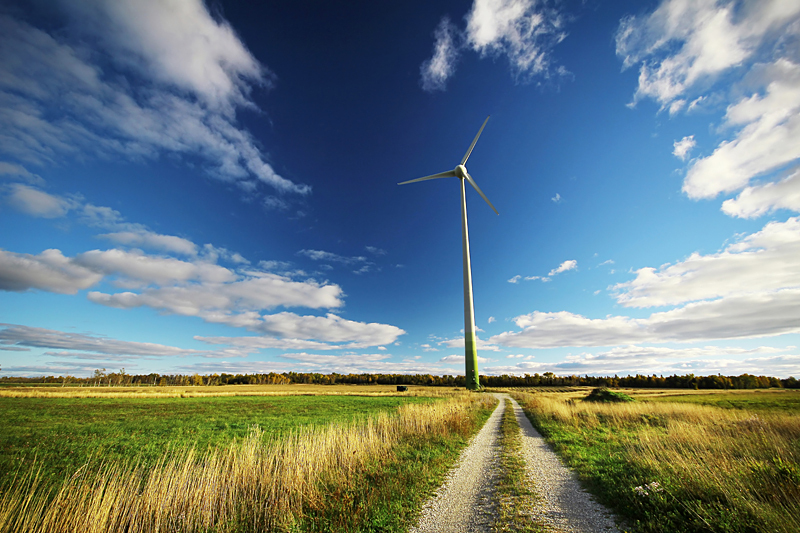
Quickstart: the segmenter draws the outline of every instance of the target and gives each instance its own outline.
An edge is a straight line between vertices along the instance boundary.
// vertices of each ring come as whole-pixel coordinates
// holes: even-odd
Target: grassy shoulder
[[[498,510],[497,517],[493,526],[493,531],[500,533],[540,533],[546,531],[542,525],[533,521],[532,516],[532,508],[535,502],[535,494],[526,475],[526,465],[522,455],[522,447],[519,427],[512,404],[507,401],[502,421],[500,444],[501,450],[500,465],[501,471],[500,480],[497,486]]]
[[[321,501],[311,501],[305,506],[298,530],[312,532],[334,531],[341,532],[406,532],[417,520],[423,505],[443,482],[447,473],[455,463],[471,437],[486,423],[496,404],[493,399],[472,412],[448,434],[430,435],[418,435],[413,438],[398,443],[386,459],[371,461],[358,471],[344,478],[327,475],[320,479],[320,490],[324,497]]]
[[[405,404],[433,402],[437,399],[420,397],[308,396],[238,396],[234,397],[108,398],[0,398],[0,410],[3,414],[0,424],[0,487],[6,484],[20,468],[24,469],[35,461],[43,482],[58,482],[94,458],[109,462],[135,462],[154,463],[169,449],[192,447],[202,451],[246,438],[252,427],[256,426],[273,438],[300,427],[343,423],[383,412],[390,412]]]
[[[587,486],[600,501],[628,520],[631,530],[639,532],[684,532],[707,531],[734,532],[795,532],[800,511],[800,417],[795,413],[784,412],[755,414],[736,409],[721,409],[695,403],[648,402],[592,403],[557,395],[516,393],[517,398],[534,424],[566,462],[574,468]]]

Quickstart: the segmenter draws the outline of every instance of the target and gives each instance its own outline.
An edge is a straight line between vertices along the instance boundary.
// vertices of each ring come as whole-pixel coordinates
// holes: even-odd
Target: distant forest
[[[96,369],[93,376],[85,378],[70,376],[24,377],[0,377],[0,384],[53,384],[77,386],[204,386],[250,384],[266,385],[279,384],[315,384],[322,385],[343,384],[420,385],[450,387],[465,387],[464,376],[439,376],[428,374],[329,374],[292,372],[260,374],[239,374],[185,375],[179,374],[163,375],[155,373],[144,375],[127,374],[123,368],[116,372],[108,372],[104,369]],[[645,375],[602,377],[573,375],[569,376],[558,376],[550,372],[540,374],[487,376],[481,375],[480,382],[485,387],[529,387],[552,386],[559,387],[576,386],[651,388],[710,389],[800,388],[800,381],[793,377],[782,379],[774,377],[745,374],[737,376],[724,376],[720,375],[698,376],[692,374],[667,376]]]

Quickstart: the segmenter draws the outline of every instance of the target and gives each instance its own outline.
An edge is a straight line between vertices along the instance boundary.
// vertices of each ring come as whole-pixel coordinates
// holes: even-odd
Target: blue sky
[[[3,3],[0,19],[0,375],[89,374],[97,367],[134,373],[309,372],[463,373],[463,314],[459,192],[456,178],[400,186],[396,183],[455,168],[485,117],[492,115],[469,161],[468,170],[500,213],[497,217],[472,189],[467,195],[481,373],[632,374],[800,374],[800,1],[583,1],[484,0],[441,2],[287,2],[270,5],[192,0],[55,0]]]

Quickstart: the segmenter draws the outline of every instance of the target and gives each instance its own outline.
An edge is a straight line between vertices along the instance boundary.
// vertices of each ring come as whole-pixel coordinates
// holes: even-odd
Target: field
[[[166,390],[159,388],[128,389],[48,388],[2,389],[0,407],[4,413],[1,431],[3,490],[0,500],[0,531],[115,531],[125,527],[132,531],[281,531],[286,530],[403,531],[425,498],[439,483],[470,435],[477,430],[488,415],[492,397],[420,388],[397,394],[394,387],[365,386],[289,387],[249,387],[233,386]]]
[[[23,390],[2,390],[11,397],[0,396],[0,412],[4,413],[0,435],[0,486],[6,484],[20,466],[36,461],[45,479],[59,479],[76,470],[93,457],[109,461],[153,462],[164,454],[168,448],[184,448],[192,446],[201,451],[246,438],[252,427],[257,426],[266,434],[275,438],[299,427],[343,423],[394,410],[405,403],[428,403],[436,399],[419,396],[400,396],[384,387],[328,387],[335,395],[320,395],[322,387],[295,386],[289,387],[235,387],[235,390],[207,386],[198,390],[175,389],[55,388],[30,388]],[[223,396],[209,396],[215,392],[227,394]],[[359,391],[370,395],[353,395]]]
[[[726,391],[628,390],[619,391],[634,401],[596,402],[584,401],[587,390],[562,393],[512,391],[535,425],[567,463],[574,468],[593,493],[627,521],[629,532],[683,532],[706,531],[735,532],[797,532],[800,516],[800,390]]]

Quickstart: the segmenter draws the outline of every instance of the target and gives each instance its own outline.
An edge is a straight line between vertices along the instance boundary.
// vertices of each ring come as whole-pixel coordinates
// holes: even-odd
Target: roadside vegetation
[[[439,484],[469,438],[487,418],[495,399],[487,395],[455,393],[440,401],[405,401],[353,419],[346,397],[311,397],[316,404],[330,400],[328,415],[342,407],[338,423],[308,424],[272,432],[257,424],[250,427],[244,437],[231,442],[200,447],[177,438],[154,461],[124,456],[110,460],[106,453],[91,456],[79,468],[68,468],[57,483],[48,475],[47,456],[43,454],[33,464],[19,467],[0,493],[0,532],[117,532],[195,531],[212,532],[278,531],[402,531],[414,519],[425,499]],[[217,420],[236,420],[236,408],[225,412],[225,398],[216,398],[206,408],[208,412],[220,406]],[[116,414],[117,418],[136,424],[136,416]],[[385,398],[367,398],[371,403]],[[292,413],[301,411],[296,403]]]
[[[512,392],[537,428],[554,447],[565,462],[575,469],[598,499],[626,519],[633,531],[642,532],[796,532],[800,514],[800,415],[794,406],[799,394],[795,391],[732,394],[721,391],[715,400],[713,394],[688,394],[677,397],[642,391],[624,391],[636,401],[584,401],[587,392],[560,394]],[[748,409],[748,398],[756,409]]]
[[[526,465],[522,455],[520,428],[517,422],[514,409],[511,403],[507,401],[501,425],[501,433],[499,445],[501,449],[500,466],[501,470],[500,479],[497,488],[498,512],[493,528],[496,533],[540,533],[546,531],[542,525],[533,521],[533,508],[536,496],[531,481],[526,475]]]

